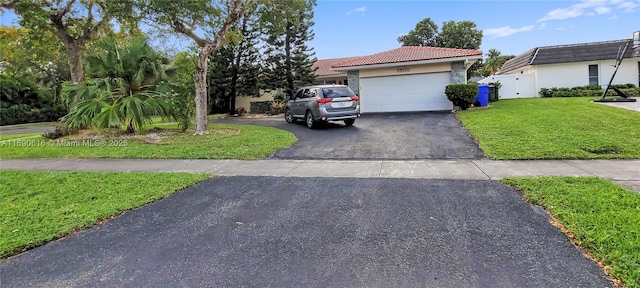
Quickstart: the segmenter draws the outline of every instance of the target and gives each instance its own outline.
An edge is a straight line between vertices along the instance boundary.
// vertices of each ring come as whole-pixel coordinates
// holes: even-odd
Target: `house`
[[[536,47],[506,62],[496,75],[488,77],[478,82],[486,83],[499,81],[502,85],[499,92],[500,98],[526,98],[537,97],[541,88],[566,87],[593,85],[607,86],[615,70],[616,58],[628,43],[630,43],[612,84],[624,84],[631,83],[640,86],[640,55],[638,55],[639,43],[633,44],[631,39],[623,39],[621,40],[552,46]]]
[[[311,68],[315,70],[316,80],[313,84],[337,84],[346,85],[348,84],[347,77],[347,73],[343,71],[334,71],[331,66],[338,63],[349,61],[356,59],[361,57],[345,57],[343,58],[337,58],[317,60]]]
[[[334,64],[341,62],[352,60],[359,57],[345,57],[343,58],[338,58],[318,60],[314,63],[312,67],[315,71],[316,81],[313,83],[318,85],[323,84],[336,84],[347,85],[347,72],[332,71],[331,66]],[[251,102],[273,101],[273,96],[282,91],[261,91],[260,97],[240,96],[236,98],[236,107],[244,107],[246,111],[251,112],[250,110]]]
[[[467,83],[466,73],[470,66],[482,58],[482,51],[478,50],[431,47],[406,46],[367,56],[326,59],[316,61],[312,67],[317,67],[315,84],[337,84],[348,85],[360,98],[361,111],[364,113],[371,112],[436,111],[449,111],[453,109],[453,105],[447,98],[444,92],[447,85],[455,83]],[[250,102],[268,100],[272,95],[264,93],[260,98],[238,97],[235,105],[249,110]]]
[[[347,85],[360,96],[361,111],[364,113],[371,112],[435,111],[452,110],[453,106],[444,93],[446,85],[457,83],[467,83],[466,72],[471,65],[482,58],[482,51],[477,50],[434,47],[412,46],[406,46],[368,56],[358,57],[331,65],[331,70],[347,74]]]

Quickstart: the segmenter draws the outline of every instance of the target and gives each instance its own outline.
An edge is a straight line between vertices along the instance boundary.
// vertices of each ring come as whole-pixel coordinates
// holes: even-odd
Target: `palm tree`
[[[170,60],[162,56],[147,45],[146,38],[137,38],[123,46],[119,46],[115,38],[107,37],[97,41],[96,52],[85,59],[86,72],[92,79],[80,84],[67,84],[64,89],[65,98],[70,104],[70,113],[63,118],[63,122],[72,128],[92,127],[103,128],[126,125],[128,133],[143,132],[143,124],[151,122],[151,116],[157,115],[167,119],[171,113],[171,106],[167,100],[171,77],[174,73],[174,69],[168,65]]]
[[[483,75],[486,76],[494,75],[496,73],[501,69],[505,62],[515,57],[516,56],[510,55],[501,55],[501,52],[496,49],[490,49],[487,54],[486,54],[488,58],[483,67]]]

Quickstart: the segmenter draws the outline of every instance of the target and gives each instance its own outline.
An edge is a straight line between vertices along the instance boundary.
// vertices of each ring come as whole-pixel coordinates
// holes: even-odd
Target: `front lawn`
[[[0,158],[6,159],[13,158],[121,158],[154,159],[261,159],[273,154],[280,149],[289,147],[298,140],[292,133],[274,128],[250,125],[214,124],[209,124],[209,134],[202,136],[194,136],[192,132],[179,133],[174,129],[165,126],[161,129],[154,129],[146,136],[130,135],[111,137],[97,137],[93,135],[71,136],[51,141],[41,138],[34,138],[18,140],[6,140],[0,141]]]
[[[572,239],[579,246],[584,249],[594,258],[605,266],[605,270],[624,283],[625,287],[640,287],[640,195],[608,181],[597,178],[557,177],[539,177],[535,178],[514,178],[501,180],[504,184],[512,185],[523,191],[526,198],[533,204],[543,206],[560,223],[562,228]]]
[[[175,191],[192,185],[199,181],[206,179],[209,175],[199,174],[177,173],[106,173],[84,172],[34,172],[2,170],[0,174],[0,259],[61,237],[80,229],[85,229],[128,210],[167,196]]]
[[[522,159],[640,159],[640,113],[629,110],[611,107],[590,102],[591,98],[536,98],[534,99],[522,99],[502,100],[492,103],[493,108],[462,111],[455,114],[475,138],[486,155],[495,160]]]

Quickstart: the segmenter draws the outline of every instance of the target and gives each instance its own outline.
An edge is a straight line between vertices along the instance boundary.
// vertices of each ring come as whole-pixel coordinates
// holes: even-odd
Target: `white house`
[[[467,83],[466,73],[471,65],[482,58],[482,50],[430,47],[406,46],[367,56],[327,59],[316,61],[313,66],[316,71],[316,84],[338,84],[347,85],[359,95],[362,113],[377,112],[434,111],[449,111],[453,109],[453,105],[447,98],[444,92],[447,85],[457,83]],[[235,106],[249,108],[252,101],[269,100],[271,96],[265,94],[260,98],[238,97]]]
[[[485,83],[500,81],[502,85],[499,92],[500,99],[517,98],[526,98],[537,97],[541,88],[564,87],[570,87],[592,85],[607,86],[615,69],[616,58],[629,42],[628,48],[612,84],[625,84],[629,83],[640,86],[640,44],[630,39],[622,40],[541,47],[534,48],[506,62],[496,75],[488,77],[478,82]]]

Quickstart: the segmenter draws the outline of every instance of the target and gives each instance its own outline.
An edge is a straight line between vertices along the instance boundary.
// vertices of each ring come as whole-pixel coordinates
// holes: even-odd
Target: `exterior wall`
[[[462,61],[459,61],[455,62],[447,63],[450,68],[450,83],[453,84],[462,84],[466,83],[467,77],[467,73],[466,75],[467,68],[464,62]]]
[[[490,76],[477,82],[486,83],[499,81],[503,86],[500,90],[500,98],[523,98],[538,97],[541,88],[565,87],[585,86],[589,84],[588,65],[598,65],[599,75],[599,85],[603,87],[607,85],[615,69],[615,60],[602,60],[600,61],[590,61],[570,63],[547,64],[523,67],[523,68],[512,71],[507,74]],[[623,60],[613,81],[612,84],[625,84],[630,83],[640,87],[640,73],[639,68],[640,58],[636,57]]]
[[[343,76],[327,77],[316,77],[316,81],[314,81],[314,84],[318,85],[329,84],[338,84],[343,85],[347,79],[347,76],[345,75],[341,75]]]
[[[395,67],[389,67],[373,69],[368,69],[360,70],[360,78],[366,78],[384,76],[408,75],[413,74],[417,74],[439,72],[447,72],[451,71],[451,64],[448,62],[439,63],[418,65],[403,65]]]
[[[536,65],[537,71],[538,91],[540,88],[563,87],[572,87],[589,85],[588,65],[598,65],[599,77],[599,85],[603,86],[607,85],[615,69],[615,60],[605,60],[603,61],[594,61],[556,64]],[[632,58],[623,60],[612,83],[615,84],[622,84],[631,83],[636,85],[640,84],[638,77],[638,64],[640,58]]]
[[[274,96],[278,91],[274,90],[270,91],[266,92],[268,91],[261,90],[260,93],[260,97],[236,97],[236,108],[244,107],[245,111],[251,113],[250,108],[250,104],[251,102],[260,101],[272,101]]]
[[[356,70],[354,71],[348,71],[347,74],[348,85],[351,89],[356,95],[360,95],[360,80],[359,82],[360,75],[360,71]]]

